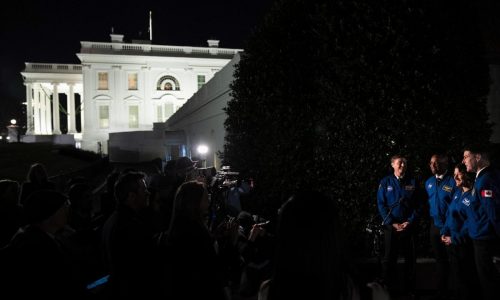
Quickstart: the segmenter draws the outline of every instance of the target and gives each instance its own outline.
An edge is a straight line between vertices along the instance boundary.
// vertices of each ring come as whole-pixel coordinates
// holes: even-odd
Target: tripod
[[[402,198],[396,202],[389,206],[389,210],[386,216],[384,217],[382,222],[377,224],[375,220],[375,216],[371,219],[368,225],[365,230],[371,235],[371,255],[376,258],[377,264],[377,269],[381,270],[382,264],[382,258],[384,254],[382,249],[383,247],[384,231],[384,227],[387,220],[395,207],[401,204]]]

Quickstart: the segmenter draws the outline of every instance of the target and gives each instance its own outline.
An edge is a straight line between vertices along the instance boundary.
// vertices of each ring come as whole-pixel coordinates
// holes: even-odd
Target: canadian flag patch
[[[493,197],[493,191],[491,190],[481,190],[481,197],[491,197],[489,198]]]

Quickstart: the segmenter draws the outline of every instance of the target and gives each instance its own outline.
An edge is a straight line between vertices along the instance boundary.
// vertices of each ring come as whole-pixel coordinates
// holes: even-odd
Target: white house
[[[220,159],[218,154],[223,152],[225,135],[224,122],[227,116],[224,110],[231,98],[231,92],[230,85],[233,80],[233,75],[236,64],[241,60],[238,53],[225,67],[215,74],[213,78],[202,87],[177,111],[165,123],[155,123],[153,131],[129,132],[118,132],[110,134],[109,147],[109,159],[112,161],[131,162],[146,161],[159,157],[165,160],[172,159],[182,156],[197,157],[205,162],[206,166],[220,167]],[[198,153],[197,149],[201,144],[208,148],[206,153]]]
[[[153,45],[146,41],[133,41],[127,44],[123,40],[123,35],[111,34],[111,43],[81,41],[81,51],[77,55],[82,65],[26,63],[26,69],[22,72],[26,89],[27,119],[27,131],[23,141],[61,140],[61,133],[70,144],[74,137],[77,145],[86,150],[107,153],[109,134],[117,132],[152,131],[154,122],[164,122],[175,112],[199,89],[232,59],[242,49],[230,49],[218,48],[218,40],[208,40],[208,47],[196,47]],[[61,115],[65,122],[61,125]]]

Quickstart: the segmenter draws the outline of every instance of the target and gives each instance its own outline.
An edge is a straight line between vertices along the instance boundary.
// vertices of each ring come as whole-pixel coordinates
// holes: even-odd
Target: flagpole
[[[149,11],[149,29],[150,37],[150,41],[152,41],[152,11]]]

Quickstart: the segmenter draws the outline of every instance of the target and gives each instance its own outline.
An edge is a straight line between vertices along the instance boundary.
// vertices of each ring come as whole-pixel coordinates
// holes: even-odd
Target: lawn
[[[53,177],[75,172],[84,169],[92,164],[92,160],[85,160],[76,158],[68,155],[64,155],[60,153],[61,146],[44,143],[0,143],[0,179],[11,179],[21,182],[25,180],[27,173],[31,165],[35,163],[42,163],[46,167],[49,177]]]

